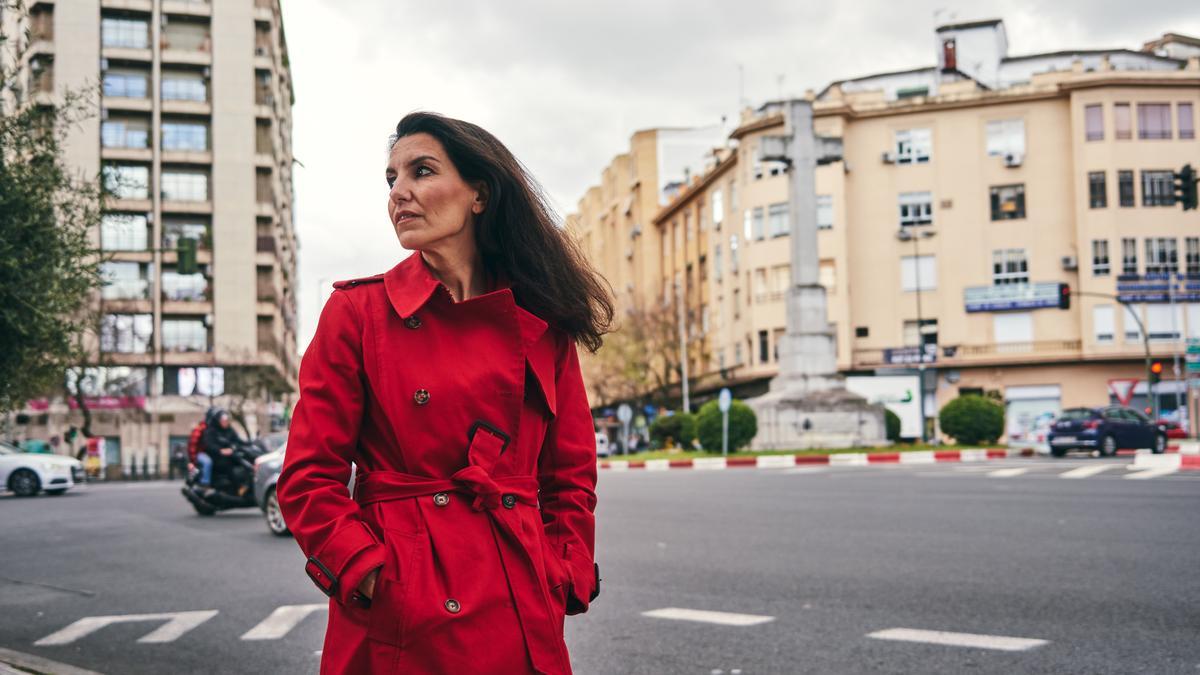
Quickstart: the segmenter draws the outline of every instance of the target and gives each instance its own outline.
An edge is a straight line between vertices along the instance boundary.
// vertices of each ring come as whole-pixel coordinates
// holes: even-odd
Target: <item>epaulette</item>
[[[341,290],[354,287],[363,284],[379,282],[383,281],[385,275],[381,273],[373,276],[334,282],[333,287],[338,290]]]

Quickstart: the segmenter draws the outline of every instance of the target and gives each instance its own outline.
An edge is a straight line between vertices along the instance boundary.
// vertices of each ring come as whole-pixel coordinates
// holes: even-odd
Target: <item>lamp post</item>
[[[917,321],[919,385],[918,389],[921,435],[922,442],[928,442],[929,436],[927,429],[925,383],[926,357],[922,305],[922,286],[920,272],[919,238],[932,238],[937,233],[929,230],[914,231],[907,229],[915,226],[902,226],[896,234],[897,239],[901,241],[912,240],[914,251],[913,261],[915,277]]]

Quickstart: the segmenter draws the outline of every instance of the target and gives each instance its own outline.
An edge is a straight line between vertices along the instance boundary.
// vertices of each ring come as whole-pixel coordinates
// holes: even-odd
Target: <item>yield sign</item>
[[[1135,387],[1139,380],[1137,379],[1109,379],[1108,384],[1109,390],[1117,399],[1121,405],[1128,406],[1132,398]]]

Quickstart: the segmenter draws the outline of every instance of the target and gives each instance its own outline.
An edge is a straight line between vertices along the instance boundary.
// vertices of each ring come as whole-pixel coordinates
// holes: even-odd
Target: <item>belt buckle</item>
[[[501,455],[507,448],[511,439],[509,435],[491,424],[482,420],[476,420],[471,426],[468,432],[468,444],[472,443],[476,432],[481,428],[504,441],[501,450]]]

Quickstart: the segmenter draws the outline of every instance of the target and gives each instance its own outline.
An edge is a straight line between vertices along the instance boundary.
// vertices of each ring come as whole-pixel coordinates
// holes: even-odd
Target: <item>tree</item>
[[[696,425],[695,416],[690,413],[678,412],[672,415],[659,415],[650,426],[649,431],[651,439],[657,443],[659,447],[665,447],[668,438],[682,448],[689,451],[692,447],[692,442],[696,437]]]
[[[729,412],[729,424],[728,451],[734,452],[749,444],[757,433],[757,419],[752,409],[741,401],[733,400]],[[697,415],[697,435],[704,450],[708,452],[720,452],[722,447],[723,420],[718,401],[712,400],[702,405]]]
[[[898,415],[889,409],[885,408],[885,416],[886,438],[893,443],[900,439],[901,429],[901,420]]]
[[[971,445],[979,443],[993,443],[1002,435],[1004,428],[1004,410],[1002,405],[989,398],[976,395],[966,395],[955,399],[942,408],[939,414],[939,421],[942,431],[955,438],[958,443]]]
[[[587,380],[594,392],[597,405],[646,398],[655,403],[665,404],[669,388],[679,381],[680,350],[676,310],[673,305],[659,306],[647,306],[639,303],[629,308],[614,331],[607,336],[601,349],[585,362]]]
[[[30,69],[20,67],[31,39],[29,31],[18,37],[0,34],[0,411],[18,409],[29,399],[60,389],[66,369],[83,361],[81,336],[97,323],[89,303],[101,282],[98,251],[93,247],[90,235],[99,224],[103,197],[97,177],[86,178],[67,168],[61,143],[75,126],[94,113],[91,91],[60,91],[53,106],[31,100],[21,82]],[[28,15],[22,2],[2,1],[0,7],[21,17]]]

